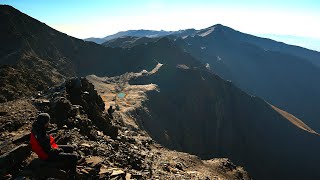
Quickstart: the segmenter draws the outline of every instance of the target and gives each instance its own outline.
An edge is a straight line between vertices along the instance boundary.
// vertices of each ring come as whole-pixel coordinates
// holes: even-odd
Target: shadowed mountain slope
[[[319,136],[296,126],[300,121],[288,113],[277,110],[261,99],[247,94],[230,83],[207,71],[185,66],[176,67],[163,65],[156,74],[149,76],[132,80],[130,84],[146,84],[151,83],[159,85],[159,92],[151,92],[148,96],[149,101],[143,106],[149,109],[135,112],[137,119],[141,120],[141,124],[156,140],[170,148],[186,151],[204,158],[221,157],[228,157],[233,161],[245,167],[254,179],[318,179],[320,175],[315,168],[320,158],[317,154],[320,149]],[[292,119],[286,118],[290,115]]]
[[[167,40],[163,40],[151,46],[139,46],[134,51],[117,48],[109,48],[89,42],[74,38],[57,31],[9,6],[1,5],[0,12],[1,31],[0,36],[1,43],[0,48],[0,99],[2,102],[26,95],[30,95],[35,91],[43,90],[53,85],[64,81],[65,77],[80,75],[95,74],[104,76],[117,75],[132,71],[137,71],[144,68],[149,68],[157,64],[146,52],[152,52],[161,57],[163,53],[159,52],[164,51],[164,56],[176,53],[174,49],[170,50],[174,46]],[[152,59],[145,59],[148,57]]]
[[[195,35],[177,39],[176,42],[180,47],[204,63],[208,63],[213,71],[224,79],[230,80],[239,87],[249,93],[263,98],[276,106],[289,112],[302,119],[316,131],[320,131],[320,113],[314,108],[319,106],[320,98],[320,84],[318,80],[320,76],[320,68],[314,65],[307,60],[293,55],[282,52],[274,51],[270,51],[251,43],[246,42],[241,40],[245,35],[235,31],[230,32],[231,29],[221,25],[217,25],[206,29]],[[238,33],[240,37],[236,37],[235,33]]]
[[[317,65],[320,61],[320,53],[299,47],[288,45],[268,39],[261,38],[239,32],[222,25],[219,24],[202,30],[185,30],[183,34],[173,34],[168,37],[174,40],[176,44],[199,60],[204,63],[217,74],[226,80],[230,80],[239,87],[249,93],[263,98],[269,102],[289,112],[302,119],[316,131],[320,131],[320,113],[314,108],[319,106],[320,98],[320,84],[318,80],[320,76],[320,69]],[[155,41],[157,39],[129,37],[124,37],[105,42],[105,45],[115,47],[131,47],[151,41]]]
[[[103,46],[110,47],[116,47],[129,48],[133,47],[137,45],[144,44],[146,44],[150,42],[154,42],[160,39],[161,38],[156,38],[140,37],[125,36],[121,37],[118,37],[120,38],[110,40],[103,43],[102,44]]]
[[[223,28],[225,32],[229,37],[239,41],[245,42],[256,45],[262,48],[267,50],[280,52],[282,53],[291,54],[298,57],[305,59],[317,66],[320,67],[320,52],[293,45],[290,45],[282,42],[278,42],[271,39],[258,37],[248,34],[242,33],[231,28],[224,26],[221,25]]]

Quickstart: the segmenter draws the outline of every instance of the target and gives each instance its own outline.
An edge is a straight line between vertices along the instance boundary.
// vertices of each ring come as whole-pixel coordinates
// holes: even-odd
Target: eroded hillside
[[[230,157],[234,161],[244,166],[254,178],[263,179],[280,179],[284,178],[297,179],[304,177],[313,179],[319,176],[311,164],[315,164],[319,156],[314,156],[319,148],[317,144],[319,137],[313,130],[296,117],[271,105],[259,98],[248,95],[230,83],[209,72],[185,65],[179,65],[175,67],[159,64],[157,68],[150,73],[143,71],[139,73],[129,73],[122,76],[110,78],[101,78],[94,76],[87,77],[94,84],[105,100],[112,101],[111,105],[118,105],[126,118],[128,124],[145,129],[156,141],[167,147],[196,154],[205,159],[215,157]],[[117,93],[123,93],[127,95],[122,98],[117,97]],[[310,161],[310,167],[302,162]],[[299,156],[303,152],[311,153]],[[308,174],[301,173],[301,169]]]

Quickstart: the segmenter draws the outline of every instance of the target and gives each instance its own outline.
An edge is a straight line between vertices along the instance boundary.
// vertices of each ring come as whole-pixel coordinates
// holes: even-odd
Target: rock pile
[[[2,178],[29,177],[39,179],[52,177],[60,179],[66,178],[67,173],[59,168],[59,164],[54,164],[45,162],[38,159],[36,155],[32,153],[28,144],[30,128],[36,117],[37,112],[48,112],[52,117],[52,129],[51,133],[59,144],[74,144],[78,146],[77,153],[83,157],[85,157],[85,161],[79,163],[77,174],[79,179],[98,178],[117,178],[121,177],[125,178],[144,177],[148,177],[148,164],[145,160],[146,154],[146,150],[150,149],[151,139],[141,140],[137,140],[129,136],[129,131],[122,130],[126,133],[119,133],[119,129],[104,113],[104,103],[95,90],[93,85],[83,78],[73,78],[60,85],[50,89],[46,92],[41,92],[36,99],[26,100],[20,100],[2,104],[4,108],[1,112],[1,120],[3,121],[1,131],[1,156],[0,161]],[[19,111],[18,115],[14,115],[14,119],[8,119],[12,114],[12,108],[29,106],[32,107],[24,111]],[[29,113],[30,118],[26,118],[21,115]],[[9,142],[4,140],[9,137],[12,137]],[[146,173],[138,173],[145,170]]]

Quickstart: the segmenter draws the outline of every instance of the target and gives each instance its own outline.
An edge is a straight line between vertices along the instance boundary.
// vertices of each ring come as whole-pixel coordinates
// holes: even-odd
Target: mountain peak
[[[211,27],[221,28],[226,27],[224,25],[220,24],[216,24]]]
[[[4,9],[5,8],[15,9],[15,8],[9,5],[3,4],[1,6],[0,4],[1,9],[0,10]]]
[[[209,35],[215,31],[215,32],[219,32],[217,31],[221,32],[231,28],[228,27],[221,24],[216,24],[214,25],[204,29],[198,30],[197,33],[198,36],[205,37]]]
[[[221,30],[225,30],[223,31],[229,30],[233,30],[233,31],[235,30],[227,26],[220,24],[216,24],[212,26],[209,28],[213,27],[218,30],[218,29]]]
[[[18,10],[13,7],[9,5],[0,5],[0,14],[10,14],[14,12],[20,12]]]

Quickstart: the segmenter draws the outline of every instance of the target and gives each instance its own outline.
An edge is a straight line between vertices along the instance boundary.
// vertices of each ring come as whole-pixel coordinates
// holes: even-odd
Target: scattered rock
[[[30,137],[30,132],[25,132],[23,133],[18,135],[13,138],[12,139],[12,143],[16,143],[14,144],[19,143],[20,143],[28,141]]]
[[[90,148],[91,146],[92,145],[85,143],[81,143],[83,144],[79,145],[87,148]]]
[[[85,169],[81,169],[80,172],[86,175],[87,175],[91,174]]]
[[[113,170],[112,174],[110,176],[111,178],[116,176],[120,176],[124,177],[125,176],[125,172],[124,171],[119,169],[120,170]]]
[[[0,111],[0,116],[3,116],[8,114],[8,113],[4,111]]]
[[[236,169],[236,167],[229,159],[225,159],[227,160],[223,161],[223,163],[222,163],[224,167],[229,168],[227,169],[232,170]]]
[[[25,144],[21,144],[10,151],[0,156],[0,168],[1,166],[0,173],[0,177],[5,175],[5,174],[13,169],[18,168],[16,167],[20,166],[21,162],[27,158],[30,154],[31,153],[29,145]]]
[[[176,164],[175,167],[180,170],[183,171],[183,167],[182,162],[181,164],[180,162]]]
[[[179,179],[205,179],[205,177],[210,175],[197,171],[190,173],[188,166],[190,165],[192,169],[197,169],[197,165],[203,165],[203,161],[199,159],[191,160],[193,156],[182,160],[177,157],[184,153],[172,151],[168,154],[164,154],[165,149],[150,138],[147,133],[137,128],[133,128],[122,123],[124,118],[117,112],[112,121],[105,116],[104,111],[104,103],[92,85],[85,79],[81,79],[81,88],[72,89],[72,85],[66,82],[67,86],[64,84],[46,91],[41,92],[38,99],[10,102],[0,104],[0,128],[5,127],[1,130],[0,139],[1,154],[0,163],[0,179],[14,177],[12,178],[31,179],[64,179],[68,178],[69,173],[66,173],[62,164],[49,163],[45,161],[41,161],[33,152],[30,156],[30,148],[26,145],[29,140],[29,135],[32,123],[36,118],[37,111],[47,111],[47,106],[52,119],[53,127],[56,130],[50,132],[55,137],[57,144],[77,144],[76,153],[83,157],[82,161],[78,161],[76,179]],[[231,170],[233,165],[227,162],[221,161],[219,168],[224,170],[223,173],[229,173],[229,169],[235,175],[230,179],[248,179],[246,174],[243,174],[244,170],[238,168]],[[13,166],[4,170],[3,164]],[[78,91],[78,95],[74,97],[74,91]],[[186,161],[191,163],[185,165]],[[14,155],[18,152],[18,156]]]
[[[143,177],[143,175],[141,174],[133,174],[130,176],[134,179],[142,179]]]
[[[5,180],[9,179],[7,180],[12,179],[12,175],[10,174],[8,174],[3,177]]]
[[[131,174],[130,173],[126,173],[125,179],[128,180],[132,179],[131,178]]]
[[[108,174],[108,175],[112,174],[113,170],[114,169],[110,169],[108,168],[103,167],[101,168],[100,169],[99,175],[103,175]]]
[[[168,163],[164,163],[163,166],[163,170],[168,171],[166,172],[170,172],[170,168]]]
[[[94,157],[86,158],[85,161],[90,167],[94,167],[97,166],[97,165],[102,163],[103,162],[102,158],[97,156],[92,156]]]
[[[35,99],[34,98],[33,103],[38,110],[42,112],[48,112],[50,108],[50,101],[46,99]]]

